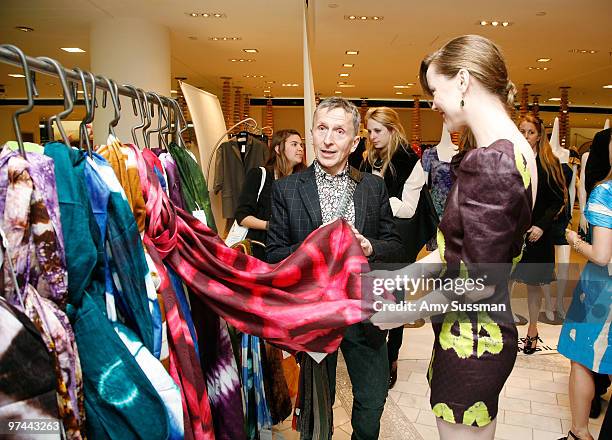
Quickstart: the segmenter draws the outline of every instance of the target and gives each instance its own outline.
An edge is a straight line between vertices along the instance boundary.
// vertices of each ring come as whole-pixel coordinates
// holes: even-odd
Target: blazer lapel
[[[364,182],[357,182],[357,184],[354,195],[355,213],[355,226],[357,230],[362,231],[365,225],[366,217],[366,213],[365,209],[368,192],[367,186],[362,183]]]
[[[301,173],[302,190],[299,193],[306,208],[306,210],[314,226],[317,227],[322,224],[322,217],[318,190],[314,173],[314,166],[311,165],[309,168]]]

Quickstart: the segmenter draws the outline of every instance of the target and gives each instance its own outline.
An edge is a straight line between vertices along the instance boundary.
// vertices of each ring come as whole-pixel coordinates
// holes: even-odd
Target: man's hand
[[[369,257],[373,252],[373,248],[369,240],[362,235],[353,225],[350,225],[352,230],[360,244],[363,251],[366,257]]]

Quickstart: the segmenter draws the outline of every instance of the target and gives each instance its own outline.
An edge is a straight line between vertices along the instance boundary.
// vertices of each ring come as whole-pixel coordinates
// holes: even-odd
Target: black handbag
[[[396,229],[400,236],[403,244],[404,250],[403,261],[397,261],[404,263],[411,263],[415,261],[418,254],[422,248],[436,233],[439,221],[432,199],[426,184],[421,189],[419,197],[419,201],[414,215],[410,218],[402,218],[394,217]]]

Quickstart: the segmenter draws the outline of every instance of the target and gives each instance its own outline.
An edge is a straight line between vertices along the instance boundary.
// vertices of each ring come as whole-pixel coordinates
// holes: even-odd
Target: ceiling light
[[[249,53],[258,53],[258,49],[243,49],[244,52]]]
[[[233,62],[237,62],[239,60],[235,59],[232,59],[229,61]]]
[[[352,20],[356,19],[356,16],[352,15],[347,17],[349,18],[348,19]]]
[[[549,62],[552,60],[549,58],[541,58],[537,59],[537,62],[541,62],[544,63]]]
[[[351,75],[348,73],[340,73],[339,76],[342,77],[348,77]]]
[[[354,64],[349,63],[345,63],[341,66],[346,68],[350,68],[354,67]]]
[[[272,91],[268,89],[266,89],[262,91],[265,93],[269,93]]]
[[[338,94],[342,94],[342,91],[336,91],[333,93]]]
[[[21,74],[8,74],[8,76],[15,78],[25,78],[25,75]]]
[[[16,29],[25,32],[33,32],[34,30],[33,28],[25,26],[16,26]]]
[[[409,88],[412,84],[408,84],[406,85],[394,85],[393,88],[400,89],[405,89]]]
[[[488,24],[488,22],[483,20],[484,21],[480,21],[480,25],[483,26],[489,25]]]
[[[346,84],[346,81],[338,81],[337,84],[339,85]]]
[[[363,20],[367,20],[368,17],[366,16],[361,16],[360,19]]]
[[[170,90],[171,94],[177,94],[178,93],[177,90]]]
[[[509,26],[510,23],[506,21],[504,21],[503,23],[502,21],[502,26],[505,27]]]
[[[358,55],[359,53],[359,51],[357,50],[349,50],[345,51],[345,54],[348,55]]]
[[[78,90],[77,93],[80,94],[84,94],[84,91]]]
[[[213,14],[214,16],[214,17],[218,18],[222,17],[222,14],[218,13]]]
[[[609,85],[604,85],[603,88],[608,89],[612,89],[612,84],[607,84]]]
[[[351,88],[356,86],[352,84],[351,84],[340,84],[339,87],[344,88]]]
[[[61,49],[67,52],[72,53],[85,53],[86,51],[80,48],[76,47],[62,47]]]
[[[403,92],[395,92],[396,95],[403,95]]]
[[[243,59],[240,59],[237,61],[241,62],[245,62],[247,60]]]
[[[549,98],[548,101],[561,101],[561,98]]]
[[[579,54],[577,53],[584,54],[594,54],[598,52],[597,50],[578,49],[573,49],[569,50],[570,53],[574,53]]]
[[[378,20],[382,18],[382,17],[377,16],[373,16],[372,19],[374,20]]]
[[[497,21],[492,21],[491,24],[492,26],[496,26],[500,23]]]
[[[264,83],[269,84],[273,84],[276,82],[274,81],[267,81]]]
[[[185,13],[189,16],[194,17],[198,17],[199,15],[199,14],[194,12],[192,13]]]

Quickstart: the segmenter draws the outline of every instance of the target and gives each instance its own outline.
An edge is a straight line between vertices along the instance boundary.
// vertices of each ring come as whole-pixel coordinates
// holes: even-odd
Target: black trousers
[[[346,363],[352,386],[352,391],[354,397],[351,420],[353,432],[351,439],[356,440],[375,440],[379,439],[380,422],[388,392],[389,374],[386,343],[382,343],[377,349],[368,345],[366,337],[360,324],[356,324],[348,328],[340,347]],[[332,405],[335,400],[336,382],[337,352],[327,356],[326,360],[328,371]]]

